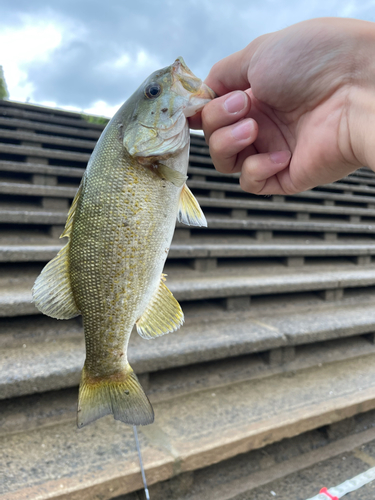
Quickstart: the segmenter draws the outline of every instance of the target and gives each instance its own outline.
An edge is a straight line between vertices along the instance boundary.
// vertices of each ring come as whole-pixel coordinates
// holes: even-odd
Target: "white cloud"
[[[24,68],[29,64],[33,62],[45,62],[51,59],[52,53],[67,40],[82,34],[82,29],[71,30],[71,26],[64,24],[58,22],[54,19],[35,17],[28,15],[22,15],[18,27],[8,27],[0,26],[0,64],[3,66],[5,78],[11,99],[21,101],[32,99],[34,88],[33,84],[28,80],[27,72]]]
[[[102,116],[110,118],[114,115],[121,105],[122,103],[112,106],[108,105],[105,101],[100,100],[100,101],[95,102],[94,105],[89,108],[84,109],[84,112],[90,114]]]

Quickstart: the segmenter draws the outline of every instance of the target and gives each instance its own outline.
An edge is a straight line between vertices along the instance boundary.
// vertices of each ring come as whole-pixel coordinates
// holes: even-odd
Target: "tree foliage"
[[[9,94],[6,83],[2,66],[0,64],[0,99],[7,99],[9,96]]]
[[[105,117],[92,115],[84,114],[86,113],[81,113],[81,117],[85,120],[90,123],[93,123],[101,125],[107,125],[107,124],[109,121],[109,119]]]

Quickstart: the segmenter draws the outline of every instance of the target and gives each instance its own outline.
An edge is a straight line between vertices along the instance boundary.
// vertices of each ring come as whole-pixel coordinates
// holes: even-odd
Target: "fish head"
[[[149,76],[125,104],[127,112],[124,116],[123,131],[123,144],[130,155],[137,157],[147,157],[166,156],[177,153],[184,148],[189,141],[189,131],[186,119],[202,109],[204,105],[216,96],[213,91],[191,72],[180,56],[172,65],[157,71]]]

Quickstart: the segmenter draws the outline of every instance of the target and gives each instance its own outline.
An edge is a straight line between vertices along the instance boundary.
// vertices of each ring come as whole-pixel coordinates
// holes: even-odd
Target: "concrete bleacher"
[[[144,463],[154,499],[214,498],[219,500],[251,497],[251,491],[277,480],[284,489],[288,475],[326,460],[331,463],[344,450],[355,455],[365,471],[369,463],[355,451],[358,444],[369,447],[368,460],[375,435],[371,428],[375,406],[375,175],[365,167],[341,181],[292,196],[261,197],[241,192],[237,175],[228,176],[215,172],[203,137],[192,135],[188,184],[199,201],[208,221],[208,228],[191,228],[178,223],[165,269],[169,287],[181,304],[187,321],[179,331],[148,343],[133,333],[129,348],[129,359],[155,408],[155,424],[139,429]],[[103,125],[87,122],[80,114],[0,100],[0,454],[5,480],[0,482],[0,499],[140,499],[141,479],[131,428],[108,416],[78,431],[75,425],[78,383],[84,359],[84,344],[81,318],[61,322],[41,315],[31,301],[31,287],[40,271],[65,243],[59,237],[82,174]],[[251,472],[243,464],[246,456],[253,465]],[[320,491],[316,491],[306,489],[306,498]],[[259,456],[275,458],[259,460]]]

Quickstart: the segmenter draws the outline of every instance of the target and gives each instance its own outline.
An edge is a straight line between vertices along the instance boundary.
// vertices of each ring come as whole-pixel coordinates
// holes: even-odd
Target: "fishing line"
[[[133,425],[133,430],[138,454],[141,471],[142,479],[143,481],[146,500],[150,500],[149,492],[148,490],[145,473],[142,460],[139,442],[138,436],[137,427],[136,425]]]
[[[322,488],[319,494],[315,496],[308,499],[309,500],[338,500],[348,493],[355,491],[365,485],[369,483],[375,479],[375,467],[369,469],[363,473],[358,475],[351,479],[347,480],[341,484],[328,490],[327,488]]]

